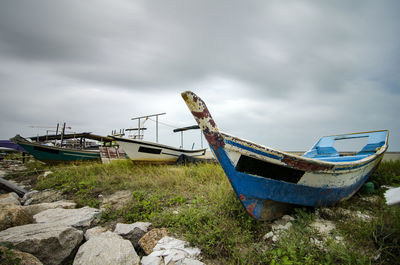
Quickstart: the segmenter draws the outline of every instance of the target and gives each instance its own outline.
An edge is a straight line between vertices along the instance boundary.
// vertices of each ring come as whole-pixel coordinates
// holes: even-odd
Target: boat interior
[[[323,161],[332,162],[348,162],[361,160],[369,156],[374,154],[382,147],[386,145],[388,133],[387,129],[380,131],[375,131],[369,132],[357,133],[338,135],[327,136],[323,137],[307,152],[302,156],[304,157],[311,158]],[[367,138],[367,143],[359,151],[355,152],[350,152],[342,153],[338,152],[335,147],[335,143],[342,140],[349,141],[354,140],[361,138]]]

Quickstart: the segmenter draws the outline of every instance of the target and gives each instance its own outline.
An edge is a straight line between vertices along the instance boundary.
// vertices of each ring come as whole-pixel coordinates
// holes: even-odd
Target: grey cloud
[[[197,89],[200,95],[216,95],[209,98],[211,105],[222,112],[215,114],[222,118],[221,124],[229,130],[268,144],[271,133],[273,142],[278,142],[283,135],[289,139],[287,144],[297,145],[291,132],[297,127],[302,137],[311,132],[317,134],[347,127],[355,130],[373,127],[389,127],[399,131],[398,125],[394,125],[399,109],[394,102],[399,98],[400,77],[398,73],[400,37],[397,1],[344,1],[326,2],[304,1],[123,1],[1,1],[0,6],[0,105],[2,128],[0,135],[8,135],[17,128],[16,124],[37,123],[52,123],[56,120],[65,119],[104,130],[130,117],[113,110],[113,106],[120,106],[120,110],[140,115],[145,111],[167,108],[180,120],[190,122],[191,118],[180,104],[179,92],[188,88]],[[267,126],[286,129],[287,133],[268,131]],[[170,101],[176,99],[173,104],[156,99],[162,95]],[[240,130],[237,124],[237,117],[244,121]],[[139,94],[153,103],[144,102]],[[217,107],[222,102],[226,108]]]

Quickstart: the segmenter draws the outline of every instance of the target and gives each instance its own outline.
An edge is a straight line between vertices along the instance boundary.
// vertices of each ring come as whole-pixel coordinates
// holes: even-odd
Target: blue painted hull
[[[215,153],[217,158],[229,180],[238,198],[241,202],[247,212],[255,218],[263,220],[270,220],[270,216],[263,215],[265,203],[270,201],[291,204],[309,206],[327,206],[335,204],[352,196],[365,182],[372,173],[376,167],[375,166],[365,174],[360,176],[357,181],[351,185],[339,187],[314,187],[293,183],[285,182],[249,174],[237,171],[226,153],[225,149],[220,148],[218,151],[211,147]]]
[[[319,206],[328,206],[349,198],[361,187],[378,166],[387,148],[388,130],[337,135],[322,137],[318,143],[308,152],[303,156],[298,156],[263,146],[222,133],[220,133],[204,102],[192,92],[184,92],[182,95],[210,145],[210,147],[224,170],[238,198],[248,213],[256,219],[269,220],[276,218],[283,213],[282,209],[290,205]],[[341,156],[334,147],[334,141],[355,138],[368,138],[368,143],[361,151],[350,156]]]

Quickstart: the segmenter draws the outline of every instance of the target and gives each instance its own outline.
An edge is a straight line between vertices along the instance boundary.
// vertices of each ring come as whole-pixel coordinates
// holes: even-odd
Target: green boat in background
[[[19,135],[17,135],[9,140],[11,140],[23,148],[36,159],[48,163],[70,162],[77,161],[100,160],[100,153],[98,148],[91,150],[80,148],[73,148],[58,146],[52,146],[48,144],[37,142],[31,142],[24,138]]]

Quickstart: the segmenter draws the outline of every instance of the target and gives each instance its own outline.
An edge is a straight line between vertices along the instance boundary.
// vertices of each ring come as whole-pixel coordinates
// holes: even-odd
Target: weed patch
[[[291,228],[284,233],[278,242],[263,241],[264,235],[271,230],[270,223],[257,221],[248,215],[234,193],[220,165],[210,164],[179,166],[134,165],[129,161],[117,161],[106,165],[97,163],[69,165],[62,165],[51,168],[52,174],[39,178],[36,188],[41,189],[51,188],[61,190],[72,198],[80,205],[100,206],[99,194],[108,195],[120,190],[132,191],[131,199],[119,210],[108,209],[102,213],[102,221],[120,220],[129,224],[138,221],[151,221],[155,227],[165,227],[171,232],[183,237],[194,246],[201,248],[203,256],[208,260],[223,264],[398,264],[400,220],[399,209],[387,207],[382,196],[381,185],[400,185],[400,162],[383,162],[371,178],[377,188],[372,202],[370,194],[360,192],[349,200],[329,208],[331,213],[323,217],[335,222],[337,229],[333,232],[344,237],[343,243],[330,239],[325,239],[311,228],[310,224],[316,219],[315,208],[309,207],[295,208],[291,214],[295,219]],[[373,214],[373,219],[365,221],[351,218],[339,213],[342,210]],[[323,242],[323,248],[313,243],[312,238]]]

